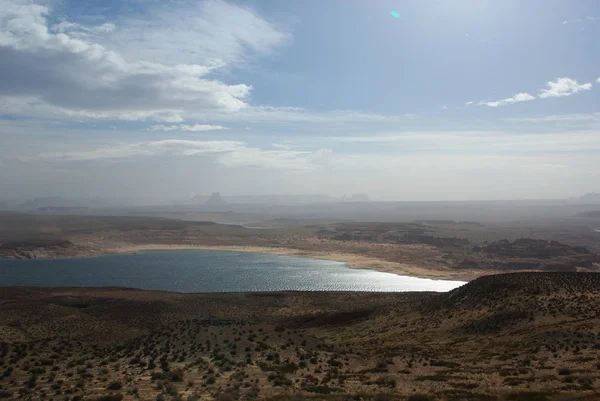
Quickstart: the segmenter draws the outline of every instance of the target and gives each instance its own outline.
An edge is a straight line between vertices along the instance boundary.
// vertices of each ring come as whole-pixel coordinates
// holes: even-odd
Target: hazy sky
[[[600,4],[597,0],[467,0],[371,1],[357,0],[239,1],[203,0],[0,0],[0,197],[37,196],[124,196],[166,201],[217,191],[227,194],[351,193],[365,192],[375,199],[424,200],[536,198],[567,197],[600,190]]]

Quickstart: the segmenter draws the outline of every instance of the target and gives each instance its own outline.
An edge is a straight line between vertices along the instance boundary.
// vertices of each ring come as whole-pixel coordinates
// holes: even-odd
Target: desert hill
[[[416,400],[597,400],[600,388],[600,273],[516,273],[483,277],[448,293],[403,293],[397,294],[333,293],[184,294],[114,288],[3,288],[0,297],[0,395],[6,398],[57,399],[120,399],[249,399]]]

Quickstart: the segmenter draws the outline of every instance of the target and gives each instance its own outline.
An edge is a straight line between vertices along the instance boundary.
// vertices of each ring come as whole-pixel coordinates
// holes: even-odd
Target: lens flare
[[[393,17],[398,18],[400,18],[400,13],[398,11],[392,10],[390,13]]]

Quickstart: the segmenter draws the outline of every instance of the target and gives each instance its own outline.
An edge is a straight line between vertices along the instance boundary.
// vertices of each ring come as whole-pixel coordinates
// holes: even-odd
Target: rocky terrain
[[[255,400],[487,400],[597,400],[600,394],[600,273],[515,273],[481,278],[448,293],[405,293],[401,294],[331,293],[182,294],[109,288],[59,289],[3,288],[0,294],[0,397],[7,399],[60,400]]]
[[[449,269],[499,272],[524,270],[555,271],[577,271],[581,269],[600,269],[600,256],[583,246],[573,246],[554,240],[523,238],[518,238],[512,241],[505,239],[490,241],[464,238],[473,236],[469,231],[481,231],[485,226],[475,222],[422,221],[413,223],[340,223],[331,225],[328,229],[319,228],[315,233],[319,238],[346,243],[387,244],[394,244],[399,247],[406,245],[421,245],[425,256],[428,250],[431,256],[437,250],[442,256],[444,265]],[[452,237],[440,233],[439,227],[452,227],[456,236]]]

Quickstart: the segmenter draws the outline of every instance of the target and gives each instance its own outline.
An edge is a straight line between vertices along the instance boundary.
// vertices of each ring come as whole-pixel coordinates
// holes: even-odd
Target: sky
[[[0,0],[0,198],[47,196],[82,197],[135,197],[152,203],[173,201],[218,191],[225,195],[284,194],[342,194],[365,193],[375,200],[462,200],[566,198],[600,190],[600,3],[594,0],[426,0],[412,1],[314,0],[292,1],[266,0]]]

